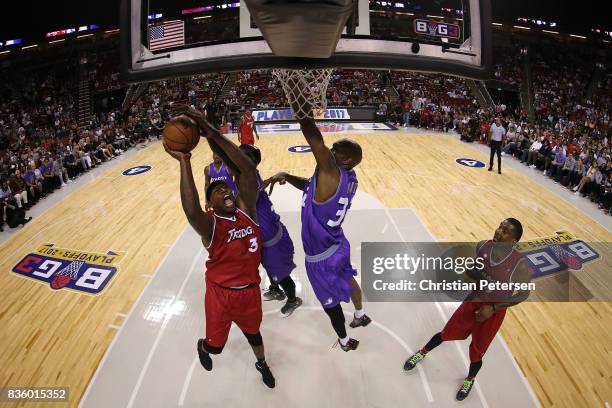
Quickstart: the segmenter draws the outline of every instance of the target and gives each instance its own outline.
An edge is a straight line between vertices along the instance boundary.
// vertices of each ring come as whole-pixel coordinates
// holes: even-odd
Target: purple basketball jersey
[[[272,282],[279,284],[294,270],[296,266],[293,260],[294,252],[294,248],[293,243],[286,228],[280,220],[280,216],[274,211],[273,205],[266,191],[260,190],[256,204],[257,211],[262,237],[262,256],[261,263]],[[263,182],[258,170],[257,175],[258,185],[261,186]]]
[[[231,175],[230,174],[228,169],[225,163],[222,163],[218,172],[215,168],[214,163],[209,163],[209,175],[211,183],[215,181],[221,181],[225,182],[232,192],[234,196],[238,196],[237,195],[238,190]]]
[[[274,211],[273,205],[266,191],[262,189],[259,193],[256,204],[257,213],[262,235],[262,241],[265,242],[269,241],[276,236],[279,231],[280,216]],[[258,170],[257,175],[258,186],[262,186],[263,182]]]
[[[331,247],[337,245],[346,240],[341,226],[350,207],[358,186],[358,181],[354,170],[346,170],[339,167],[340,179],[337,191],[332,198],[323,203],[318,203],[314,200],[316,188],[316,173],[308,180],[303,198],[301,215],[302,225],[302,239],[305,253],[309,256],[314,256],[323,253]]]

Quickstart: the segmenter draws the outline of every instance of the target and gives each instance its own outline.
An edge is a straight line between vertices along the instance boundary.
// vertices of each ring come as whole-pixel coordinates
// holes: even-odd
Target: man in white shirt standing
[[[498,173],[501,174],[501,148],[506,132],[505,128],[501,125],[501,120],[498,116],[492,125],[490,129],[490,149],[491,147],[490,156],[490,165],[488,171],[492,171],[493,165],[494,155],[497,154],[498,162]]]

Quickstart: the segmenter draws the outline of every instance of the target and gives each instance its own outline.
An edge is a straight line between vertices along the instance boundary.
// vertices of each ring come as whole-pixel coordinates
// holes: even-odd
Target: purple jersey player
[[[302,304],[302,300],[296,296],[296,286],[290,274],[296,266],[293,260],[294,250],[293,243],[285,226],[280,220],[280,216],[274,211],[273,205],[266,191],[261,188],[256,204],[257,211],[262,237],[262,255],[261,264],[265,269],[271,282],[270,288],[264,295],[265,300],[282,300],[287,296],[287,301],[281,309],[281,315],[288,317]],[[261,161],[261,151],[253,145],[244,144],[240,147],[257,167]],[[257,170],[257,178],[260,188],[263,182]]]
[[[330,150],[326,145],[313,119],[301,119],[300,123],[302,131],[315,156],[317,165],[313,176],[309,180],[284,173],[280,173],[267,180],[263,186],[271,185],[270,192],[277,181],[283,185],[286,181],[304,192],[302,204],[302,239],[306,257],[305,264],[308,277],[316,295],[330,319],[342,349],[348,351],[356,349],[360,342],[347,336],[344,317],[340,302],[348,302],[350,298],[355,306],[355,315],[350,327],[367,326],[372,321],[362,309],[361,290],[354,277],[357,273],[350,263],[350,245],[342,229],[342,224],[350,207],[358,185],[357,178],[353,168],[361,162],[362,152],[359,144],[345,139],[335,142]]]
[[[222,160],[218,155],[213,153],[213,162],[206,166],[204,170],[205,178],[205,184],[204,191],[206,191],[211,182],[218,181],[224,181],[230,189],[235,197],[237,196],[237,189],[236,185],[234,181],[233,175],[228,167]],[[206,208],[207,210],[210,204],[206,203]]]

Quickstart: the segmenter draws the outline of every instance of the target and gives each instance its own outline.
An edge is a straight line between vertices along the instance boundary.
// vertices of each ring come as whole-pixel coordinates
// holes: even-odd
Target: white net
[[[325,109],[327,105],[326,93],[333,70],[328,68],[326,69],[315,69],[311,70],[301,69],[273,69],[272,74],[281,84],[289,103],[292,108],[297,119],[312,118],[319,112]]]
[[[73,261],[70,263],[65,267],[59,271],[58,270],[57,275],[69,276],[70,278],[75,279],[77,278],[78,274],[79,271],[84,263],[83,261]]]

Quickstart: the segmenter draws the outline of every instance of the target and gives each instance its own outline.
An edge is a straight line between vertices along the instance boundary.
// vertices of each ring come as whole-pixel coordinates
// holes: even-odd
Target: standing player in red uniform
[[[241,118],[239,123],[238,132],[239,142],[242,144],[247,144],[254,145],[255,143],[253,132],[259,141],[259,137],[257,131],[254,125],[254,118],[250,110],[248,108]]]
[[[454,313],[441,332],[435,334],[425,346],[406,361],[404,365],[404,371],[412,370],[432,350],[445,341],[456,340],[463,340],[472,335],[471,343],[469,347],[470,365],[468,374],[456,395],[457,400],[462,401],[468,396],[475,382],[475,377],[482,365],[482,359],[504,319],[507,308],[520,303],[529,297],[529,291],[504,292],[500,291],[490,292],[477,290],[471,293]],[[503,221],[495,232],[493,240],[479,242],[477,249],[477,257],[482,257],[484,261],[484,268],[480,271],[470,272],[468,277],[475,281],[485,280],[492,282],[530,282],[531,272],[524,257],[513,247],[520,239],[522,235],[522,226],[520,222],[512,217]]]
[[[255,165],[239,148],[206,122],[203,115],[193,109],[180,112],[189,116],[198,124],[201,134],[206,137],[213,150],[218,150],[239,169],[237,180],[239,193],[236,198],[223,180],[212,181],[206,191],[206,201],[213,207],[208,213],[202,210],[194,180],[190,160],[191,154],[165,150],[180,163],[181,178],[180,182],[181,202],[189,223],[200,235],[209,255],[206,265],[206,283],[205,306],[206,338],[197,340],[197,350],[201,364],[208,371],[212,370],[211,354],[220,354],[225,346],[232,322],[236,324],[244,334],[252,348],[257,359],[255,366],[262,376],[264,384],[273,389],[275,385],[275,380],[265,360],[264,346],[260,330],[262,310],[259,284],[260,278],[258,269],[261,259],[261,235],[257,217],[256,202],[259,193]]]

